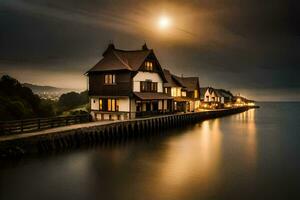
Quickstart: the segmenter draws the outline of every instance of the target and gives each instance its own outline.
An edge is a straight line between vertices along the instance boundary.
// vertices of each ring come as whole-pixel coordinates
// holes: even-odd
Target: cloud
[[[91,1],[71,0],[58,1],[52,0],[9,0],[0,2],[0,62],[3,70],[14,71],[25,69],[40,72],[40,76],[47,78],[49,73],[66,72],[80,75],[99,60],[109,40],[113,40],[117,47],[128,49],[138,49],[145,40],[151,48],[153,48],[164,66],[179,74],[200,76],[201,84],[222,87],[235,88],[249,90],[256,88],[272,90],[276,88],[287,89],[291,88],[295,89],[300,88],[300,83],[297,76],[300,72],[300,62],[298,54],[300,47],[299,29],[297,18],[299,14],[296,2],[280,0],[246,0],[242,1],[238,0],[158,1],[143,1],[131,0],[121,1],[113,0],[107,1],[95,0]],[[170,30],[163,32],[158,31],[156,25],[157,18],[163,14],[169,15],[175,24]],[[81,80],[77,85],[85,83]]]

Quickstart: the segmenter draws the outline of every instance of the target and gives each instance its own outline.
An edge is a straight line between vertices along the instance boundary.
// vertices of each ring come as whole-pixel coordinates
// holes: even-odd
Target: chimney
[[[110,40],[108,45],[108,49],[115,49],[115,47],[113,41],[114,40]]]
[[[149,50],[146,44],[146,41],[142,47],[142,50]]]
[[[103,56],[104,56],[111,51],[115,49],[115,47],[112,40],[110,40],[107,48],[102,55]]]

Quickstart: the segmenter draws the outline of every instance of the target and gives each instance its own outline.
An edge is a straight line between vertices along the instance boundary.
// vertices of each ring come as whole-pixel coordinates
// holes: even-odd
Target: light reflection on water
[[[167,149],[165,152],[163,163],[159,168],[159,181],[156,187],[160,187],[164,186],[174,197],[179,197],[183,193],[190,191],[191,187],[195,186],[197,187],[201,186],[198,190],[204,191],[209,189],[217,177],[217,174],[219,170],[219,160],[221,148],[222,136],[221,132],[219,129],[219,119],[208,121],[206,121],[193,129],[189,130],[182,136],[174,138],[167,143]],[[194,185],[190,184],[192,181]]]
[[[248,159],[246,161],[250,166],[251,162],[254,166],[256,162],[256,151],[257,145],[256,136],[256,132],[255,113],[256,109],[251,109],[246,112],[242,113],[241,113],[235,116],[237,118],[237,122],[241,122],[241,124],[246,124],[246,127],[243,126],[243,131],[237,133],[240,134],[244,134],[246,138],[245,148],[245,152]]]
[[[287,105],[267,104],[257,111],[253,109],[243,113],[227,117],[205,121],[185,128],[168,130],[165,135],[112,146],[68,152],[54,156],[33,158],[26,158],[18,162],[6,161],[0,170],[0,199],[91,199],[213,199],[258,199],[262,196],[266,199],[272,197],[284,197],[288,194],[292,193],[294,188],[298,188],[299,166],[299,153],[300,141],[297,133],[300,129],[297,123],[299,117],[290,118],[282,114],[287,109],[291,110],[285,113],[291,115],[298,110]],[[291,158],[293,158],[293,165],[287,165]],[[288,189],[282,182],[288,183]],[[296,108],[300,107],[297,103]]]

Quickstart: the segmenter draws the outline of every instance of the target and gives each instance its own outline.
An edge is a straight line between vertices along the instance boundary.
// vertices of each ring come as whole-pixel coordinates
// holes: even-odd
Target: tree
[[[15,120],[28,118],[39,117],[43,117],[54,116],[54,110],[53,105],[50,105],[50,103],[43,102],[39,97],[32,92],[30,88],[24,87],[15,79],[7,75],[3,75],[0,80],[0,121],[7,120]]]
[[[68,110],[88,103],[88,96],[87,91],[85,91],[80,93],[72,92],[71,92],[61,95],[58,102],[59,107],[63,110]]]

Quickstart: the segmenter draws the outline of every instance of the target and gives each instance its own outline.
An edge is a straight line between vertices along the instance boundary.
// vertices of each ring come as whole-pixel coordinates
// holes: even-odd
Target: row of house
[[[220,103],[216,106],[224,105],[227,102],[232,101],[233,95],[228,91],[220,89],[218,90],[210,87],[206,88],[200,88],[199,77],[189,77],[177,76],[173,74],[168,70],[162,68],[153,50],[148,48],[145,43],[140,50],[123,50],[115,48],[114,44],[109,44],[107,48],[102,55],[103,57],[99,62],[86,72],[88,79],[88,87],[90,102],[91,114],[95,120],[115,120],[132,119],[137,117],[178,112],[193,112],[199,110],[203,105],[215,103]],[[205,103],[201,105],[201,99]]]
[[[200,88],[201,106],[201,108],[207,109],[212,108],[236,107],[243,106],[253,106],[255,105],[255,101],[251,100],[239,95],[234,96],[229,90],[220,89],[216,89],[211,87],[207,87],[203,88]]]

